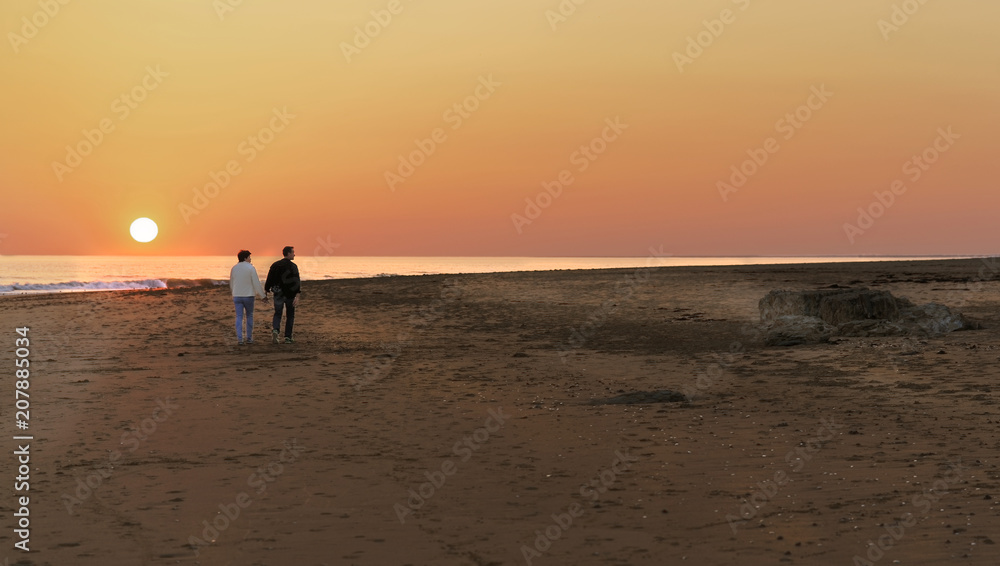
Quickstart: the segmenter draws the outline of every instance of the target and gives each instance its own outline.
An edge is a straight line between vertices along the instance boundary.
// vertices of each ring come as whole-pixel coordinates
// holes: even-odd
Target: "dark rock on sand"
[[[904,297],[894,297],[889,291],[873,291],[866,288],[829,289],[798,291],[774,290],[759,301],[760,314],[764,329],[766,345],[783,346],[824,342],[835,336],[856,337],[910,336],[932,337],[956,330],[978,327],[944,305],[932,303],[917,306]]]
[[[901,306],[913,306],[908,300],[895,298],[887,291],[873,291],[866,289],[841,288],[803,291],[790,291],[780,290],[772,291],[759,302],[762,322],[770,322],[780,316],[789,315],[813,317],[821,319],[828,324],[835,326],[848,321],[870,319],[880,319],[893,320],[899,317]]]
[[[765,327],[765,344],[776,346],[791,346],[808,343],[824,342],[834,335],[837,329],[817,317],[796,315],[782,315],[771,320]]]
[[[670,402],[683,402],[687,400],[686,396],[680,393],[668,390],[657,390],[655,391],[639,391],[627,393],[606,399],[595,399],[590,402],[591,405],[622,404],[646,404]]]

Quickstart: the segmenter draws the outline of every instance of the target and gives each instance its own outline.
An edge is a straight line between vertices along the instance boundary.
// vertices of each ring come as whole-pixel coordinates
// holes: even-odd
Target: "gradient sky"
[[[227,0],[100,1],[6,0],[0,8],[0,126],[0,254],[228,254],[245,247],[268,256],[293,243],[301,254],[369,255],[644,256],[651,245],[674,255],[997,254],[1000,150],[1000,3],[981,0],[930,0],[909,16],[916,0],[841,0],[765,2],[761,0],[587,0],[561,21],[552,16],[572,0],[364,0],[244,0],[230,11]],[[771,137],[779,147],[743,186],[723,199],[718,186]],[[393,191],[385,176],[440,127],[444,142]],[[527,225],[514,217],[565,169],[574,180]],[[614,118],[629,126],[581,173],[580,146],[590,144]],[[859,207],[870,209],[897,179],[907,187],[870,225],[848,238],[846,224],[858,225]],[[104,120],[115,128],[70,172],[53,170]],[[814,109],[789,140],[780,120],[808,102],[814,86],[834,94]],[[232,161],[240,172],[199,210],[194,194]],[[358,32],[389,6],[402,8],[367,44],[345,57]],[[915,182],[903,167],[935,143],[947,150]],[[151,244],[137,244],[127,234],[132,219],[153,217],[161,233]],[[494,85],[461,121],[447,112],[492,77]],[[244,142],[274,124],[284,127],[250,162]],[[676,58],[699,33],[706,46],[679,70]],[[137,89],[146,98],[129,109],[120,97]],[[277,108],[296,116],[286,124],[271,120]],[[937,139],[949,127],[961,137],[948,142]],[[339,248],[323,250],[317,242],[336,242]]]

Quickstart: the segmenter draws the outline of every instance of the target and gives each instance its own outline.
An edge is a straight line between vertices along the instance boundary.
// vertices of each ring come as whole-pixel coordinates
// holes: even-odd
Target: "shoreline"
[[[859,265],[889,265],[910,263],[931,264],[937,262],[984,262],[998,256],[978,256],[958,258],[947,256],[940,259],[929,259],[925,256],[913,256],[917,259],[868,260],[838,256],[847,259],[858,259],[858,261],[746,264],[692,265],[650,265],[629,267],[585,268],[481,272],[405,274],[392,274],[384,273],[363,277],[355,277],[312,279],[302,280],[309,283],[336,281],[346,281],[391,278],[449,276],[516,274],[570,272],[598,272],[619,270],[624,271],[647,268],[684,269],[717,269],[746,267],[763,268],[788,268],[810,266],[842,266],[846,268]],[[82,283],[77,281],[49,283],[26,284],[32,286],[58,286],[78,284],[76,288],[48,290],[38,289],[19,289],[8,291],[0,291],[0,297],[74,293],[104,292],[155,291],[183,289],[195,287],[219,287],[228,285],[228,279],[214,279],[208,278],[192,279],[158,278],[153,278],[105,282]],[[147,283],[162,283],[164,287],[109,288],[77,288],[81,285],[93,284],[97,285]],[[643,259],[648,262],[657,259],[651,256]],[[676,256],[664,256],[674,260]]]

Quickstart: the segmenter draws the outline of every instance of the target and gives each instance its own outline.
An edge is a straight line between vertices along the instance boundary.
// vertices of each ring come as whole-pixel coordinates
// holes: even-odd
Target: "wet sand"
[[[229,288],[0,297],[0,321],[8,338],[3,359],[13,369],[15,327],[30,326],[31,399],[30,554],[14,550],[15,455],[2,462],[8,483],[2,539],[9,564],[61,565],[208,564],[214,565],[521,564],[997,564],[1000,532],[1000,409],[1000,274],[979,260],[547,272],[306,282],[296,321],[296,344],[270,344],[270,306],[257,302],[255,345],[236,346]],[[935,301],[954,307],[984,326],[936,338],[854,338],[813,346],[764,348],[756,329],[758,300],[772,288],[814,289],[836,284],[885,289],[919,303]],[[16,434],[12,393],[1,409],[10,436]],[[681,400],[637,392],[683,392]]]

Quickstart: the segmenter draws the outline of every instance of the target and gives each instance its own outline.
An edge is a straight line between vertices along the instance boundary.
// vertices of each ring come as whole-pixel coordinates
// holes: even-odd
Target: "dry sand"
[[[587,271],[389,278],[305,283],[294,345],[269,343],[270,307],[258,302],[256,345],[236,346],[228,288],[0,297],[6,363],[13,372],[15,326],[31,328],[30,555],[14,549],[15,460],[8,451],[2,537],[9,564],[62,565],[207,564],[215,565],[548,564],[854,564],[856,555],[879,564],[997,564],[1000,559],[998,361],[1000,357],[1000,275],[973,261]],[[764,348],[752,331],[759,298],[773,288],[804,289],[832,285],[867,285],[921,302],[944,301],[985,326],[935,339],[853,339],[815,346]],[[686,390],[691,402],[600,404],[631,391]],[[0,410],[10,434],[15,435],[12,391]],[[879,536],[887,550],[866,553]]]

